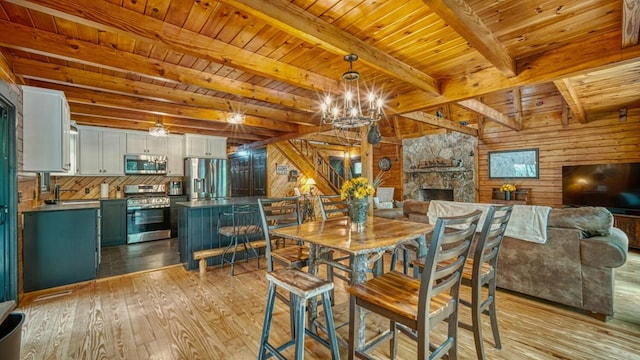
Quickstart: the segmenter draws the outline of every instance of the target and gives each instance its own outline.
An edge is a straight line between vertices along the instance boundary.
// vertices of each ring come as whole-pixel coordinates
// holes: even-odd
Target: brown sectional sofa
[[[614,269],[625,263],[628,249],[628,238],[620,229],[613,227],[613,217],[607,209],[598,207],[551,209],[547,224],[547,242],[542,244],[506,237],[499,255],[497,285],[501,288],[548,300],[584,310],[599,318],[605,320],[614,313]],[[399,218],[420,222],[428,222],[428,202],[413,200],[404,200],[402,207],[394,211],[376,212],[376,216]]]

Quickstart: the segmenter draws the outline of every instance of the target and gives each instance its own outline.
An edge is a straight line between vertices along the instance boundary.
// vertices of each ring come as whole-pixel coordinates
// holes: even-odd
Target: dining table
[[[353,285],[367,281],[368,274],[378,275],[383,271],[379,261],[386,251],[393,251],[411,242],[417,250],[418,258],[427,254],[427,235],[432,232],[434,225],[423,223],[369,216],[363,226],[358,226],[350,221],[349,217],[336,217],[321,221],[306,222],[299,225],[270,230],[271,235],[303,242],[309,246],[309,273],[317,274],[319,264],[328,264],[348,271],[349,284]],[[347,254],[349,259],[348,263],[334,261],[329,257],[321,255],[334,250]],[[360,326],[358,330],[359,344],[365,344],[365,317],[364,312],[360,312]],[[309,326],[315,331],[314,323],[317,316],[317,309],[316,302],[312,301],[309,307]]]

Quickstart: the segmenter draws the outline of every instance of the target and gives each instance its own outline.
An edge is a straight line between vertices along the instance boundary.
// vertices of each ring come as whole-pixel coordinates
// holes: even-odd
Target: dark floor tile
[[[178,245],[178,238],[160,240],[134,244],[104,247],[101,250],[101,263],[98,272],[97,277],[102,278],[135,272],[154,269],[172,265],[179,264]]]

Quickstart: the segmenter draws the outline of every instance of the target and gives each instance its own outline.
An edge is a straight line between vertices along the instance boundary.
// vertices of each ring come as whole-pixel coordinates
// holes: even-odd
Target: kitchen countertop
[[[63,201],[57,204],[43,204],[37,207],[30,209],[25,210],[22,212],[31,212],[54,211],[81,210],[84,209],[96,209],[100,208],[100,200],[73,200],[71,201]]]
[[[262,197],[232,197],[230,198],[219,199],[211,200],[194,200],[183,202],[176,202],[176,205],[185,207],[190,208],[204,208],[224,206],[240,205],[257,204],[257,200]]]

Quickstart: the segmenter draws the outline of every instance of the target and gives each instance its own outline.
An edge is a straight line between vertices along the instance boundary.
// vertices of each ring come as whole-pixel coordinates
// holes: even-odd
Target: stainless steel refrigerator
[[[185,195],[189,195],[189,200],[199,200],[229,197],[229,179],[226,159],[204,158],[185,158],[185,173],[184,177]]]

